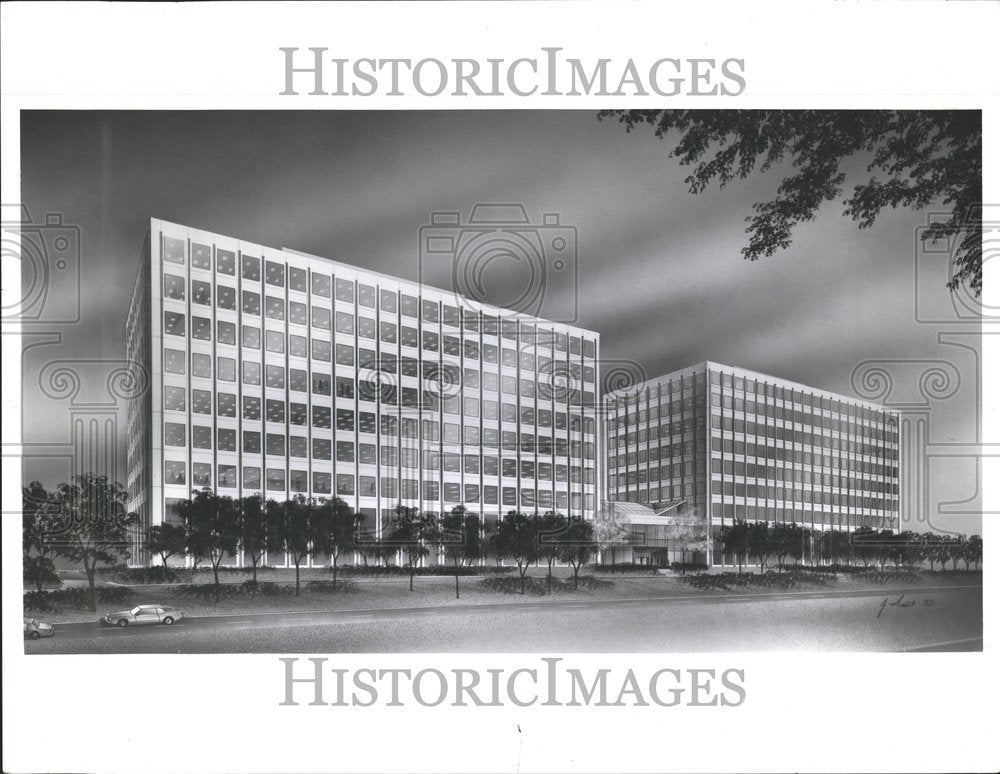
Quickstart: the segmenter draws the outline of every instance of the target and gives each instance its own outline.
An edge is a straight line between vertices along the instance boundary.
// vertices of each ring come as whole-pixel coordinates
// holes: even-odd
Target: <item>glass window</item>
[[[401,297],[400,309],[402,314],[409,317],[417,318],[419,313],[419,303],[417,298],[404,294]]]
[[[267,421],[281,423],[285,422],[285,413],[286,405],[284,400],[266,399],[266,417]]]
[[[312,380],[312,389],[313,393],[321,395],[331,395],[331,378],[329,374],[313,373]]]
[[[260,259],[252,256],[241,255],[241,271],[243,279],[252,281],[259,282],[261,270],[260,263]]]
[[[164,330],[165,334],[180,336],[185,336],[185,316],[180,313],[169,311],[164,311]]]
[[[337,429],[341,430],[354,431],[354,414],[353,410],[343,409],[337,409]]]
[[[308,376],[306,371],[299,369],[292,368],[289,372],[289,388],[291,391],[304,392],[308,392]]]
[[[242,414],[244,419],[256,421],[259,421],[261,417],[261,399],[258,397],[245,395],[242,397],[243,407]]]
[[[312,443],[312,455],[314,459],[327,460],[331,460],[331,449],[332,445],[330,439],[318,438],[313,438]]]
[[[212,449],[212,428],[210,427],[196,425],[192,427],[192,444],[193,448],[202,449]]]
[[[204,488],[212,486],[212,465],[209,463],[195,462],[192,466],[192,483],[195,487]]]
[[[163,424],[164,430],[164,445],[182,447],[186,446],[186,425],[178,423],[166,422]]]
[[[358,335],[363,338],[371,339],[375,339],[376,335],[376,327],[375,320],[362,316],[358,318]]]
[[[260,452],[261,448],[260,439],[260,432],[255,431],[243,430],[243,452],[256,454]]]
[[[230,250],[216,249],[216,269],[217,273],[233,276],[235,276],[235,254]]]
[[[303,426],[307,424],[307,408],[306,404],[292,402],[289,405],[289,420],[291,424]]]
[[[358,286],[358,301],[359,305],[371,308],[375,308],[375,287],[359,283]]]
[[[260,363],[244,360],[242,364],[242,380],[244,384],[256,385],[260,385],[261,379]]]
[[[267,330],[265,333],[265,349],[270,352],[284,354],[285,342],[284,333],[277,331]]]
[[[293,301],[289,301],[288,306],[288,318],[290,323],[305,325],[308,324],[307,315],[307,309],[305,304]]]
[[[165,386],[164,391],[164,408],[169,410],[186,411],[186,391],[184,387],[170,386]]]
[[[313,471],[313,491],[319,494],[328,494],[331,490],[331,474],[328,473]]]
[[[297,458],[306,458],[308,455],[308,439],[304,437],[291,435],[289,438],[289,456]]]
[[[285,307],[283,299],[271,296],[267,296],[265,300],[265,314],[270,319],[285,320]]]
[[[210,391],[198,389],[192,389],[192,412],[195,413],[209,415],[212,413],[212,394]]]
[[[244,466],[242,471],[243,475],[243,489],[255,489],[259,490],[261,485],[260,468],[256,466]]]
[[[217,468],[218,487],[223,488],[236,488],[236,466],[232,465],[226,465],[220,464]]]
[[[331,358],[331,346],[330,342],[316,339],[311,339],[312,349],[311,354],[313,359],[322,361],[329,362]]]
[[[317,406],[313,405],[312,408],[313,426],[320,428],[331,428],[331,410],[327,407]]]
[[[166,460],[164,463],[164,484],[171,485],[186,485],[186,466],[184,462]]]
[[[271,433],[267,433],[265,438],[266,448],[266,454],[273,456],[285,456],[285,437],[283,434]]]
[[[313,273],[312,276],[312,293],[322,297],[329,298],[331,294],[331,281],[329,275],[317,274]]]
[[[338,311],[336,314],[336,329],[338,333],[353,334],[354,330],[354,318],[353,314]]]
[[[234,323],[219,320],[217,323],[217,341],[221,344],[235,345],[236,341],[236,327]]]
[[[196,316],[192,318],[192,324],[191,335],[194,339],[211,341],[211,322],[209,319]]]
[[[236,396],[233,394],[221,392],[217,394],[217,412],[218,416],[227,417],[236,417]]]
[[[302,269],[294,267],[289,267],[288,271],[289,289],[300,292],[307,292],[307,272]]]
[[[236,293],[235,288],[217,284],[216,291],[217,306],[221,309],[235,311],[236,307]]]
[[[211,285],[207,282],[199,280],[192,280],[192,296],[191,300],[193,304],[211,306],[212,302],[211,295]]]
[[[265,370],[265,381],[267,387],[277,389],[285,389],[285,371],[284,367],[275,365],[266,365]]]
[[[354,476],[349,474],[337,474],[336,478],[337,484],[337,495],[354,495]]]
[[[437,322],[438,318],[438,303],[430,300],[423,300],[421,304],[422,316],[425,321],[433,322]]]
[[[205,245],[196,243],[192,243],[191,248],[191,263],[192,267],[207,270],[211,270],[211,248]]]
[[[192,375],[197,377],[208,378],[212,378],[212,360],[210,355],[198,353],[193,353],[191,358],[192,362]]]
[[[163,259],[172,263],[185,264],[185,242],[179,239],[168,237],[163,237]]]
[[[217,372],[217,378],[222,381],[232,382],[236,382],[236,362],[234,358],[220,357],[217,360],[218,365]]]
[[[285,268],[283,264],[268,260],[265,269],[265,280],[267,284],[279,287],[284,287],[285,272]]]
[[[290,334],[288,338],[288,350],[290,356],[307,358],[307,346],[305,337]]]
[[[337,441],[336,445],[337,453],[336,461],[343,462],[354,462],[354,443],[350,441]]]
[[[236,430],[228,428],[219,428],[217,432],[217,449],[220,451],[229,451],[233,452],[237,451],[236,438]]]
[[[336,278],[336,299],[353,303],[354,299],[354,283],[353,281],[341,278]]]
[[[313,306],[311,312],[313,326],[319,329],[328,330],[331,328],[331,314],[329,309],[319,306]]]
[[[242,309],[245,314],[260,315],[260,294],[255,292],[244,290],[242,293],[243,304],[242,302]]]
[[[183,301],[185,298],[185,282],[184,278],[173,274],[165,273],[163,276],[163,294],[165,298]]]
[[[380,306],[383,311],[395,313],[397,308],[397,297],[395,292],[383,289],[384,290],[380,290]]]
[[[350,366],[354,365],[354,349],[352,346],[343,344],[337,344],[336,351],[336,362],[341,365],[345,365]]]
[[[267,468],[266,472],[267,490],[272,491],[279,491],[285,489],[285,473],[284,469],[274,468]]]

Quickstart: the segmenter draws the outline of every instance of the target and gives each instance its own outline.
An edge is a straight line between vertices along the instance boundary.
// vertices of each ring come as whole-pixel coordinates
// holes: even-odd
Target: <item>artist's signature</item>
[[[902,594],[897,598],[884,597],[881,603],[876,618],[879,619],[884,611],[888,608],[912,608],[918,606],[918,600],[915,598],[906,599],[906,594]],[[924,597],[921,601],[919,605],[925,608],[931,607],[935,604],[933,599]]]

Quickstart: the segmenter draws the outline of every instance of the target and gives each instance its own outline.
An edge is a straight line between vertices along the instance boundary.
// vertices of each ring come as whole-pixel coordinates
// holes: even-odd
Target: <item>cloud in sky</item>
[[[578,231],[578,325],[600,331],[604,358],[636,361],[651,376],[708,359],[757,370],[851,395],[850,374],[859,361],[882,358],[950,358],[933,327],[916,324],[913,317],[913,234],[927,214],[906,210],[884,212],[872,230],[859,230],[836,201],[823,207],[815,221],[797,227],[792,248],[752,264],[742,258],[745,222],[754,202],[771,197],[783,169],[691,196],[684,181],[687,171],[668,156],[669,144],[642,130],[628,134],[614,121],[598,121],[590,111],[206,112],[86,112],[44,111],[22,114],[22,197],[36,220],[53,211],[82,228],[84,317],[80,324],[61,328],[62,342],[25,355],[25,441],[56,441],[66,437],[66,410],[37,391],[38,370],[51,358],[123,358],[125,317],[149,217],[157,217],[275,247],[288,247],[418,281],[418,231],[434,210],[468,210],[479,202],[521,202],[533,220],[553,211]],[[968,410],[943,416],[933,431],[947,438],[974,439],[974,414]],[[954,476],[946,489],[955,500],[969,495],[969,477]],[[865,174],[861,160],[851,163],[848,176]]]

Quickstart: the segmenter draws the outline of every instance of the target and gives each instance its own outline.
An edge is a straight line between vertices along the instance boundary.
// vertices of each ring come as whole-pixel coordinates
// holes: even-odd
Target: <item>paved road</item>
[[[692,652],[801,650],[828,651],[982,650],[982,586],[945,586],[860,591],[822,591],[608,600],[585,599],[568,601],[337,611],[254,614],[186,618],[170,627],[110,627],[97,623],[57,624],[55,638],[25,643],[27,653],[465,652]]]

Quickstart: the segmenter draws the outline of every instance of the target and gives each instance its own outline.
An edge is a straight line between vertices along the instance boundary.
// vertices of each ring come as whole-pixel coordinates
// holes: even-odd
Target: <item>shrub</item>
[[[23,604],[26,611],[41,612],[52,612],[56,610],[55,606],[52,603],[49,592],[30,591],[24,594]]]
[[[592,571],[605,573],[614,574],[654,575],[658,574],[658,568],[653,566],[634,563],[616,563],[614,564],[595,564],[589,566]]]
[[[688,562],[684,563],[680,562],[671,562],[671,570],[675,572],[687,573],[688,572],[698,572],[708,570],[708,565],[702,562]]]

